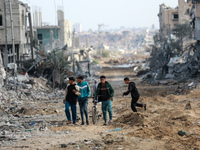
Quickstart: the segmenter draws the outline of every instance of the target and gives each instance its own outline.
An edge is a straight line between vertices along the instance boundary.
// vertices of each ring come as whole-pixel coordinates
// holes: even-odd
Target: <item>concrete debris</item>
[[[188,87],[195,87],[195,86],[194,82],[190,82],[192,83],[188,84]]]
[[[29,80],[29,75],[27,73],[24,75],[17,75],[17,80],[20,82],[28,82]]]
[[[186,136],[190,134],[189,132],[185,131],[178,131],[178,135],[182,136]]]
[[[14,68],[16,72],[17,68],[17,64],[11,63],[10,63],[9,62],[8,67],[10,70],[14,70]]]
[[[173,79],[175,76],[172,74],[168,74],[164,77],[167,79]]]
[[[6,77],[6,73],[2,64],[3,64],[2,58],[0,55],[0,88],[4,86],[4,80]]]
[[[134,72],[136,72],[144,70],[149,70],[150,69],[147,63],[142,63],[140,64],[133,69]]]
[[[186,104],[185,109],[186,110],[191,110],[192,109],[191,106],[190,102]]]

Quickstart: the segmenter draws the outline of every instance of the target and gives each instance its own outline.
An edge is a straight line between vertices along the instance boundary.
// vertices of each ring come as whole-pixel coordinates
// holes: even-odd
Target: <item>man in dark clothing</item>
[[[94,97],[98,97],[96,96],[101,95],[103,96],[98,98],[100,99],[98,100],[102,101],[102,108],[103,116],[105,123],[102,125],[107,125],[107,110],[109,113],[109,119],[110,119],[109,123],[112,123],[112,103],[114,94],[114,90],[109,82],[106,81],[106,77],[105,76],[101,76],[100,78],[101,82],[98,84],[97,89],[95,93]]]
[[[75,83],[75,79],[74,77],[70,77],[69,80],[69,84],[66,88],[65,93],[65,100],[64,98],[63,102],[65,105],[65,112],[68,120],[68,124],[72,123],[71,122],[71,117],[69,107],[71,106],[72,115],[73,123],[74,124],[76,124],[77,110],[77,105],[76,107],[78,95],[79,96],[81,95],[78,85],[75,84],[74,81]]]
[[[136,87],[134,82],[130,82],[129,78],[128,77],[124,78],[124,80],[125,84],[129,84],[128,89],[127,91],[123,93],[123,97],[125,95],[129,95],[127,94],[131,93],[132,100],[131,105],[131,109],[132,107],[133,112],[137,112],[136,107],[134,106],[143,107],[146,111],[146,104],[142,104],[138,103],[137,102],[140,96],[140,95]]]

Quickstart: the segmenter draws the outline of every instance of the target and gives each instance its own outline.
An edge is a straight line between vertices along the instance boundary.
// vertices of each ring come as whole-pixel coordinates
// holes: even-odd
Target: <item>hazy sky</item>
[[[20,0],[23,2],[27,3],[32,7],[37,6],[41,7],[43,15],[43,22],[47,22],[53,25],[58,24],[55,20],[56,14],[56,9],[63,4],[64,8],[65,15],[65,19],[70,20],[74,23],[81,23],[83,30],[87,30],[90,28],[97,29],[97,25],[101,23],[108,25],[108,29],[120,28],[120,26],[131,27],[151,27],[153,23],[158,29],[158,19],[157,15],[159,11],[159,5],[163,3],[172,7],[176,7],[178,4],[178,0]]]

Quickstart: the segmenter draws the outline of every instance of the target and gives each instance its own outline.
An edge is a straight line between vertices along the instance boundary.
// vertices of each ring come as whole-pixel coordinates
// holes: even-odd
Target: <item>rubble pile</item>
[[[59,108],[55,106],[57,102],[62,100],[65,92],[57,89],[53,90],[50,86],[47,85],[47,80],[41,77],[39,78],[31,78],[27,81],[19,82],[15,83],[9,82],[7,89],[4,87],[0,89],[0,136],[0,146],[9,146],[13,143],[21,140],[25,140],[33,136],[30,132],[35,131],[39,132],[49,130],[53,125],[54,127],[55,123],[49,120],[57,120],[56,117],[60,112]],[[37,134],[39,133],[34,133]]]
[[[128,58],[128,59],[124,57],[116,59],[110,59],[104,62],[106,64],[118,65],[127,64],[132,64],[133,62],[131,58]]]

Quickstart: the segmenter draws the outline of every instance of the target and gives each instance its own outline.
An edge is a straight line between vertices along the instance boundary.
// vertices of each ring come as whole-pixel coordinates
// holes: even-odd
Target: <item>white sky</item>
[[[64,5],[65,19],[72,21],[72,24],[77,23],[81,23],[83,30],[87,30],[90,28],[97,29],[97,25],[101,23],[108,25],[108,29],[120,28],[120,26],[131,27],[151,27],[153,23],[158,29],[158,17],[157,15],[159,11],[159,5],[163,3],[169,6],[174,7],[178,6],[178,0],[19,0],[26,3],[32,7],[36,6],[41,7],[43,15],[43,22],[47,22],[53,25],[57,24],[56,19],[56,9],[60,6]]]

